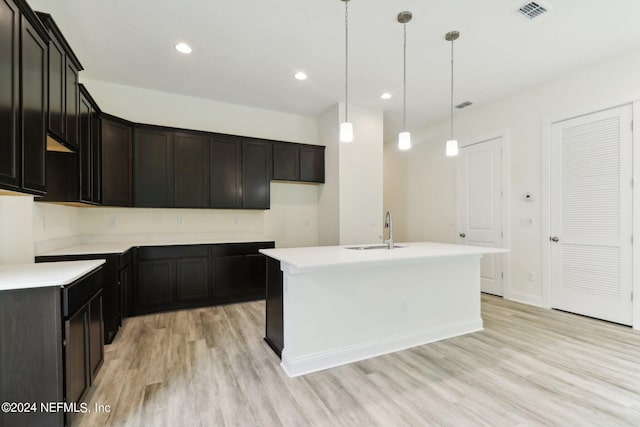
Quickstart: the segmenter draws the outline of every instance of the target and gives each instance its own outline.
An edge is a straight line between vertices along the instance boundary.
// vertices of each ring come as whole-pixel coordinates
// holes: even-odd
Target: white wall
[[[254,137],[311,144],[317,144],[317,118],[261,109],[152,90],[81,78],[82,82],[87,88],[100,107],[105,112],[134,122]]]
[[[325,155],[326,175],[326,182],[320,191],[319,214],[319,245],[325,245],[373,243],[379,242],[382,231],[383,158],[383,118],[382,111],[349,105],[349,119],[354,125],[354,141],[350,143],[339,143],[339,124],[344,116],[344,104],[341,103],[329,110],[318,119],[319,141],[327,147]]]
[[[340,245],[380,242],[382,231],[383,185],[383,111],[349,105],[349,120],[353,123],[354,131],[354,141],[350,143],[339,143],[339,168],[340,186],[339,195],[340,217]]]
[[[32,215],[33,196],[0,196],[0,264],[29,263],[34,262],[34,254],[32,224]]]
[[[547,119],[595,110],[640,97],[640,49],[612,58],[548,82],[536,85],[511,96],[483,105],[475,106],[455,114],[456,137],[461,141],[473,139],[504,130],[511,131],[511,173],[510,180],[511,218],[510,243],[511,279],[505,296],[535,304],[542,304],[542,273],[541,250],[543,242],[541,232],[542,135],[543,121]],[[415,133],[416,143],[410,153],[398,152],[391,140],[385,147],[385,204],[394,211],[398,240],[429,240],[447,242],[456,242],[456,160],[444,157],[444,142],[448,136],[448,121],[444,121]],[[533,218],[533,227],[520,226],[520,218]],[[528,191],[534,194],[534,202],[524,202],[521,196]],[[405,196],[398,196],[394,192],[403,187],[407,189]],[[533,281],[527,281],[527,272],[533,272]]]
[[[340,183],[339,162],[339,125],[340,109],[338,103],[336,105],[323,114],[318,120],[318,140],[320,144],[325,145],[325,184],[319,189],[318,224],[318,244],[322,246],[327,246],[338,245],[340,241],[339,192]]]

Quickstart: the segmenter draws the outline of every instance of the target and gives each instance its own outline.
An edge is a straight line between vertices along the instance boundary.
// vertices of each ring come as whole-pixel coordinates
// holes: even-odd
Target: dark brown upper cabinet
[[[296,181],[318,183],[325,183],[324,158],[325,146],[319,146],[290,143],[274,143],[273,148],[273,180]]]
[[[300,165],[299,179],[304,182],[321,183],[325,182],[325,146],[302,145],[300,149],[299,165]]]
[[[101,146],[101,196],[103,205],[124,207],[133,206],[133,183],[132,175],[133,167],[132,158],[133,136],[133,124],[113,116],[102,114],[100,118]]]
[[[50,37],[48,64],[48,83],[50,87],[48,98],[48,107],[47,126],[49,134],[58,142],[71,149],[78,149],[79,141],[80,92],[78,78],[78,73],[84,69],[50,14],[37,12],[38,16],[47,29]]]
[[[0,189],[38,195],[44,194],[46,189],[45,153],[46,143],[45,116],[46,112],[47,76],[47,50],[48,36],[38,19],[25,2],[21,0],[2,0],[0,4]]]
[[[139,207],[174,207],[173,142],[173,133],[163,128],[141,125],[134,128],[134,164],[133,168],[134,196],[134,206]]]
[[[20,14],[17,4],[10,1],[0,1],[0,186],[5,189],[20,191],[20,136],[19,121],[20,107],[19,103],[20,87]]]
[[[300,176],[299,157],[300,151],[298,146],[294,144],[278,143],[273,144],[273,179],[276,180],[299,181]]]
[[[270,209],[270,188],[271,166],[271,157],[272,147],[270,142],[259,140],[243,140],[242,145],[242,208],[247,209]]]
[[[80,84],[79,148],[78,156],[79,158],[79,200],[84,203],[95,204],[101,204],[101,166],[100,131],[99,108],[84,86]]]
[[[211,140],[210,153],[210,206],[213,208],[219,208],[236,209],[242,207],[241,193],[241,158],[242,146],[240,141],[232,137],[218,136],[213,136]]]
[[[182,208],[207,208],[209,204],[210,163],[209,158],[210,141],[208,135],[196,133],[176,132],[174,136],[173,154],[174,176],[174,206]]]

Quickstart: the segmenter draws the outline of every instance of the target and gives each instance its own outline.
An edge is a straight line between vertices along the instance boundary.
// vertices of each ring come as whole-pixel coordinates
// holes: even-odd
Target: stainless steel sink
[[[375,245],[359,246],[345,247],[345,249],[356,250],[362,250],[383,249],[389,249],[388,245],[384,244],[386,245]],[[405,246],[402,246],[394,245],[394,248],[402,248]]]

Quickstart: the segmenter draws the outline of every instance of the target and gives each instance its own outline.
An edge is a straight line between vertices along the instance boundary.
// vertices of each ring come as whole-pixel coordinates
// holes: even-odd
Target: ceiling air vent
[[[455,106],[456,108],[461,109],[465,108],[473,104],[471,103],[473,102],[466,101],[462,103]]]
[[[531,20],[538,17],[546,12],[547,12],[547,8],[543,7],[543,6],[536,2],[529,2],[518,9],[519,13],[524,16]]]

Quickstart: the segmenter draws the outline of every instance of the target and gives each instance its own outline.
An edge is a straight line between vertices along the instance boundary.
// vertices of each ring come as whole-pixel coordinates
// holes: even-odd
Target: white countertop
[[[0,291],[67,285],[80,278],[105,263],[105,260],[85,260],[81,261],[52,262],[42,263],[0,265]]]
[[[355,250],[346,248],[361,245],[328,246],[297,248],[267,249],[261,249],[260,252],[292,267],[296,270],[314,270],[329,267],[371,264],[408,262],[433,258],[439,258],[470,255],[478,255],[509,252],[505,249],[427,242],[412,242],[408,243],[397,243],[398,248],[393,250],[383,249]],[[363,246],[375,246],[371,244]]]
[[[163,246],[205,244],[238,243],[244,243],[274,241],[273,239],[258,235],[235,235],[203,234],[195,233],[185,234],[179,235],[169,235],[131,236],[120,241],[102,242],[87,242],[37,254],[37,256],[54,256],[77,255],[102,254],[120,254],[125,252],[133,247],[144,246]]]

